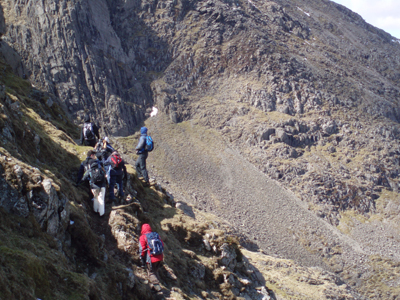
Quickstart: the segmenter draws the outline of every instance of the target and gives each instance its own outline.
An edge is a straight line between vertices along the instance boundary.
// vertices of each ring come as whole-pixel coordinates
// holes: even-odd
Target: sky
[[[389,33],[396,38],[400,39],[400,0],[331,0],[342,5],[357,13],[368,23],[385,31]]]

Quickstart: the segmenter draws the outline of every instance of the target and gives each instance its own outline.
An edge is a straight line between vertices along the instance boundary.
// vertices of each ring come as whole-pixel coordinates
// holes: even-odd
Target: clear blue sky
[[[367,22],[374,26],[384,30],[389,33],[396,38],[400,39],[400,0],[331,0],[346,7],[357,13]]]

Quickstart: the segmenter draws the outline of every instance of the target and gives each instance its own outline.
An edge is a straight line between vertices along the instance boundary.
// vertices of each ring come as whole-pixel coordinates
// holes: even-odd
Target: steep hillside
[[[332,271],[351,288],[356,298],[395,299],[399,293],[398,263],[400,259],[399,202],[400,148],[399,144],[400,122],[400,42],[388,34],[366,23],[361,17],[342,6],[327,0],[223,1],[136,1],[81,0],[65,1],[2,1],[7,28],[1,47],[3,57],[19,75],[27,80],[12,86],[34,102],[65,110],[77,124],[87,111],[100,122],[102,134],[121,136],[133,134],[144,121],[156,140],[156,150],[148,160],[151,173],[178,198],[198,209],[217,214],[239,238],[242,245],[307,266],[319,266],[328,272]],[[10,154],[23,157],[43,142],[52,147],[72,141],[70,137],[59,137],[55,144],[38,134],[42,127],[35,128],[30,142],[15,146],[18,136],[28,130],[23,123],[11,128],[9,119],[4,119],[3,137]],[[77,131],[62,112],[48,115],[39,110],[39,116],[76,137]],[[60,151],[41,150],[51,159],[48,165],[57,183],[73,170],[60,171]],[[134,160],[133,149],[137,136],[119,139],[127,159]],[[152,105],[159,107],[160,115],[145,121]],[[32,164],[44,158],[38,154],[24,158]],[[44,92],[26,92],[30,82]],[[9,106],[17,101],[9,95]],[[79,154],[82,150],[73,146]]]
[[[226,222],[213,215],[192,209],[189,217],[183,210],[175,208],[176,203],[171,195],[159,184],[145,189],[129,166],[129,178],[126,188],[127,198],[119,203],[106,203],[106,216],[101,218],[92,211],[89,190],[83,186],[78,188],[73,185],[80,162],[89,148],[77,146],[74,141],[77,136],[77,128],[72,124],[51,95],[31,87],[28,82],[15,75],[4,61],[0,61],[1,75],[1,124],[0,169],[1,173],[0,226],[0,299],[44,299],[217,299],[329,299],[333,298],[352,299],[358,294],[342,282],[336,275],[318,268],[306,268],[298,265],[292,261],[274,258],[261,253],[242,250]],[[152,291],[143,268],[139,266],[138,247],[139,234],[142,223],[150,223],[153,229],[158,231],[165,243],[165,264],[160,276],[163,291],[157,293]]]

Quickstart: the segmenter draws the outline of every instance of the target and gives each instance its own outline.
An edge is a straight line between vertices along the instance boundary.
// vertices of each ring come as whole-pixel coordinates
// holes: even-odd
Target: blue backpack
[[[163,253],[164,249],[162,242],[157,232],[152,232],[147,234],[146,235],[147,243],[149,248],[150,254],[153,255],[159,255]]]
[[[146,138],[146,142],[145,149],[146,150],[149,152],[153,151],[154,147],[154,143],[152,138],[150,138],[152,137],[148,135]]]

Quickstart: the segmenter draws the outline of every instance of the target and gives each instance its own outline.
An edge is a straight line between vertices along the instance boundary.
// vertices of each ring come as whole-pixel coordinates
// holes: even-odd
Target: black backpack
[[[103,169],[98,161],[94,161],[96,162],[92,162],[89,167],[90,171],[90,177],[92,182],[96,184],[97,183],[101,183],[103,182],[105,177],[105,173]]]
[[[83,127],[83,136],[85,140],[91,140],[95,139],[95,136],[92,123],[85,123]]]

